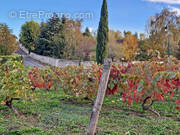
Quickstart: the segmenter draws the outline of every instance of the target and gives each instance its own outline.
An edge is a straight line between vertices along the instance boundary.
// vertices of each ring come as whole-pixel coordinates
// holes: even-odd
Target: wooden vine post
[[[87,135],[94,135],[96,131],[96,127],[98,122],[99,115],[101,110],[105,95],[107,87],[108,82],[111,69],[112,64],[112,60],[110,59],[105,59],[104,62],[104,64],[101,78],[99,86],[97,95],[95,103],[93,107],[93,110],[92,111],[90,120],[87,132]]]

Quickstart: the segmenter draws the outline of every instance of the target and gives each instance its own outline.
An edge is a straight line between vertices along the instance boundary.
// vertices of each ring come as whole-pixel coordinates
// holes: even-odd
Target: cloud
[[[163,3],[174,4],[180,4],[180,0],[146,0],[144,1],[155,2]]]
[[[175,7],[169,6],[167,7],[171,10],[169,11],[176,12],[179,17],[180,15],[180,9]]]

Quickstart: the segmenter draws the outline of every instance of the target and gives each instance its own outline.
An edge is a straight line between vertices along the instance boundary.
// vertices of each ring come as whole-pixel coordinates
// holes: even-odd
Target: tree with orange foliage
[[[124,56],[127,61],[131,61],[136,59],[135,58],[137,54],[138,45],[138,41],[137,37],[136,37],[133,35],[129,35],[125,37],[123,43],[123,50]]]
[[[17,46],[16,37],[12,34],[11,33],[11,32],[7,25],[3,24],[0,24],[0,55],[9,55],[13,53],[17,48]]]
[[[83,40],[84,37],[81,31],[81,26],[82,28],[81,23],[82,23],[81,20],[66,19],[66,21],[64,25],[65,36],[66,38],[67,44],[65,48],[64,58],[69,59],[77,59],[77,55],[76,52],[79,47],[79,46]]]

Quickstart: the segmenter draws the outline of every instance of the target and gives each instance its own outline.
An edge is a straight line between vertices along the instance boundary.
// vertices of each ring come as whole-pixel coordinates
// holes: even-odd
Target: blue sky
[[[0,23],[5,23],[12,29],[14,34],[19,35],[21,27],[21,25],[27,21],[32,19],[40,22],[47,19],[49,15],[50,15],[54,12],[58,12],[59,14],[64,13],[69,16],[70,15],[72,16],[83,15],[81,16],[90,15],[86,18],[84,18],[83,25],[83,30],[87,26],[95,30],[97,29],[99,21],[100,15],[100,11],[103,0],[32,0],[28,1],[22,0],[5,0],[1,2],[0,15]],[[109,25],[110,29],[118,30],[122,31],[127,30],[140,33],[145,31],[145,25],[149,17],[161,11],[163,7],[168,7],[172,10],[176,10],[180,15],[180,0],[107,0],[108,4],[109,18]],[[37,15],[33,17],[32,14]],[[41,17],[40,15],[41,12]]]

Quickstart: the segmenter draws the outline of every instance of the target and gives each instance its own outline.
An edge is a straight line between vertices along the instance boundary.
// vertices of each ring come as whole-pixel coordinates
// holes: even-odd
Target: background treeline
[[[97,36],[96,32],[92,33],[87,27],[85,31],[86,32],[82,32],[82,21],[69,19],[65,17],[59,18],[55,13],[54,16],[46,22],[42,22],[40,25],[36,22],[32,21],[28,22],[22,26],[22,31],[20,35],[20,42],[27,48],[32,51],[41,55],[59,58],[69,59],[96,60],[96,40]],[[168,37],[170,44],[170,54],[175,57],[180,58],[180,18],[175,12],[171,12],[166,8],[160,13],[150,17],[147,23],[146,28],[146,33],[133,33],[130,31],[125,31],[123,32],[119,31],[109,30],[109,38],[107,50],[108,52],[108,57],[112,58],[115,61],[120,61],[147,60],[153,57],[163,57],[169,53],[167,53],[168,47]]]
[[[170,55],[171,55],[180,59],[180,16],[178,16],[176,12],[170,12],[169,9],[165,8],[159,13],[154,16],[151,16],[148,21],[146,25],[146,34],[142,33],[138,34],[137,33],[133,34],[129,31],[128,32],[124,31],[124,33],[123,33],[119,31],[112,31],[112,29],[109,33],[109,57],[113,58],[118,59],[122,58],[128,60],[147,60],[153,57],[163,57],[168,54],[168,41],[170,45],[169,51],[170,49]]]
[[[31,51],[41,55],[65,59],[90,60],[96,60],[97,33],[98,32],[92,32],[87,27],[83,33],[82,30],[82,21],[69,19],[64,16],[60,19],[55,13],[54,16],[45,22],[38,23],[34,21],[28,21],[22,26],[19,40],[31,53]],[[166,8],[159,13],[153,16],[151,16],[147,22],[146,29],[146,33],[133,33],[130,31],[119,31],[109,30],[109,39],[107,48],[108,56],[115,61],[120,61],[147,60],[153,57],[165,57],[168,53],[168,38],[170,45],[170,55],[180,59],[180,16],[178,16],[176,12],[172,12]],[[7,55],[13,53],[17,48],[17,43],[16,38],[11,32],[7,25],[1,23],[0,28],[0,55]]]
[[[69,19],[64,16],[60,19],[55,13],[52,18],[46,21],[48,22],[43,22],[39,25],[37,22],[31,21],[27,22],[22,26],[22,30],[20,36],[20,43],[21,43],[29,50],[41,55],[53,57],[57,58],[70,59],[77,59],[88,60],[93,57],[96,57],[91,55],[91,53],[95,47],[96,43],[88,28],[86,30],[83,34],[81,31],[81,20],[75,20]]]

